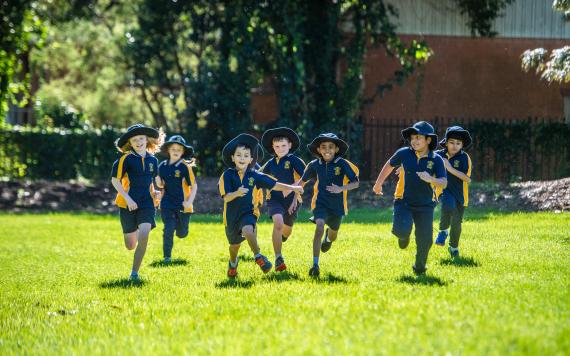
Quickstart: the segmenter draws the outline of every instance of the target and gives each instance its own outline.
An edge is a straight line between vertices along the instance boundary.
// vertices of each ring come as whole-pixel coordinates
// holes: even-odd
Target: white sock
[[[459,250],[459,248],[450,247],[450,250],[454,252],[460,251]]]
[[[277,258],[282,257],[282,254],[276,254],[275,257],[275,259],[279,259]]]
[[[230,259],[230,265],[232,268],[236,268],[238,264],[238,258],[237,256],[235,262],[232,262]]]

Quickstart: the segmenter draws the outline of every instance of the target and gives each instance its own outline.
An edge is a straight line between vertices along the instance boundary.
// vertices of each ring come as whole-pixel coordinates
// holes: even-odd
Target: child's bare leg
[[[316,227],[314,235],[313,246],[313,257],[319,257],[320,253],[321,244],[321,240],[324,233],[324,229],[325,221],[322,219],[316,219],[315,223]]]
[[[229,249],[230,258],[230,262],[235,263],[237,262],[238,252],[240,248],[241,244],[230,244]]]
[[[291,226],[284,224],[283,226],[282,235],[287,238],[291,236],[292,232],[292,226]]]
[[[133,272],[138,272],[147,248],[148,238],[151,228],[151,223],[143,223],[139,225],[137,240],[138,238],[138,243],[135,251],[133,263],[133,269],[132,267]]]
[[[275,256],[281,255],[282,251],[282,237],[284,234],[284,229],[283,216],[280,214],[276,214],[272,216],[272,218],[274,224],[272,237],[273,245]]]
[[[137,236],[138,230],[133,232],[125,234],[124,235],[124,240],[125,246],[128,250],[132,250],[136,247],[137,243]]]
[[[256,236],[256,232],[253,226],[251,225],[247,225],[242,228],[242,233],[243,235],[246,239],[253,253],[256,255],[260,252],[260,249],[258,245]]]
[[[329,227],[327,237],[328,235],[328,241],[333,242],[337,239],[338,235],[338,230],[333,230],[330,228]]]

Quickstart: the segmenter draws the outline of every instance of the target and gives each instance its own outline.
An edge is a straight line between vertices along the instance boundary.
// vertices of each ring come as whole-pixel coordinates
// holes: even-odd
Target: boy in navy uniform
[[[471,146],[472,139],[468,131],[459,126],[453,126],[446,129],[445,138],[439,143],[444,149],[436,152],[442,157],[447,171],[448,181],[447,187],[440,194],[441,207],[440,230],[436,238],[435,245],[444,246],[448,233],[447,229],[450,229],[449,234],[450,238],[449,245],[449,251],[452,258],[459,257],[459,251],[458,246],[461,233],[462,223],[465,208],[468,206],[468,186],[471,181],[471,174],[472,166],[470,156],[464,151]]]
[[[309,275],[317,278],[320,274],[319,260],[320,252],[326,253],[337,238],[343,216],[348,213],[347,198],[347,192],[359,186],[359,170],[354,164],[342,157],[348,150],[348,144],[332,133],[318,135],[307,147],[311,154],[317,158],[310,162],[307,166],[301,179],[303,183],[316,178],[311,205],[313,215],[311,219],[316,225],[313,242],[313,265],[309,271]],[[325,223],[329,228],[324,229]],[[324,233],[324,239],[320,241]]]
[[[191,214],[193,213],[193,204],[197,191],[197,186],[194,174],[192,170],[194,163],[193,157],[194,151],[190,145],[187,145],[185,139],[179,135],[173,135],[168,141],[164,143],[161,149],[162,154],[169,158],[161,162],[158,167],[158,175],[155,180],[158,187],[164,188],[164,192],[160,205],[161,213],[161,217],[164,224],[163,237],[163,254],[165,263],[170,263],[173,244],[173,237],[175,232],[178,238],[185,238],[188,234],[188,228]]]
[[[275,178],[280,182],[291,185],[299,181],[305,170],[305,163],[299,158],[293,154],[298,148],[300,144],[299,136],[291,129],[284,127],[267,130],[263,135],[261,140],[263,147],[275,156],[264,164],[259,171]],[[301,198],[297,195],[290,192],[270,191],[267,195],[267,200],[268,212],[274,224],[272,238],[275,256],[275,271],[283,271],[287,269],[282,252],[282,242],[284,242],[290,237],[295,220],[297,219],[298,203]]]
[[[150,231],[156,226],[154,221],[155,211],[155,202],[159,197],[159,193],[154,190],[153,181],[158,169],[158,160],[152,155],[159,150],[164,138],[164,134],[152,128],[138,124],[130,127],[116,142],[116,146],[123,155],[113,163],[111,183],[118,192],[115,202],[120,209],[120,217],[124,238],[124,242],[127,249],[132,250],[136,247],[130,279],[139,280],[138,272],[146,251]]]
[[[254,190],[263,188],[281,191],[291,191],[302,194],[303,190],[301,186],[292,186],[278,183],[276,179],[253,169],[258,156],[259,141],[254,137],[247,134],[240,134],[229,142],[223,149],[222,154],[224,162],[229,168],[225,170],[219,180],[218,186],[220,194],[224,200],[223,221],[225,226],[226,236],[230,245],[229,250],[230,257],[227,274],[229,278],[237,277],[238,253],[241,243],[246,239],[254,255],[254,259],[265,274],[273,267],[270,261],[261,253],[257,242],[256,225],[259,214],[259,194]]]
[[[385,180],[394,168],[402,166],[395,193],[392,233],[399,239],[399,245],[403,250],[408,246],[413,225],[415,225],[415,235],[417,250],[415,262],[413,269],[416,274],[424,274],[426,270],[427,257],[433,241],[433,214],[437,199],[433,187],[445,189],[447,181],[443,159],[434,152],[437,145],[437,137],[432,126],[428,122],[421,121],[402,131],[402,137],[411,146],[398,149],[383,167],[372,190],[378,195],[382,195],[382,186]]]

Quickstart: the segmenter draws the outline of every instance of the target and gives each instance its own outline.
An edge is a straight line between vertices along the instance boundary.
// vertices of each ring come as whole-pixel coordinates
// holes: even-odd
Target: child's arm
[[[445,167],[447,171],[468,184],[471,183],[471,179],[469,176],[462,172],[452,167],[450,163],[447,159],[443,159]]]
[[[355,189],[359,187],[359,181],[356,181],[342,186],[338,186],[334,184],[330,184],[332,185],[326,187],[327,191],[331,192],[332,193],[340,193],[344,191],[349,191],[353,189]]]
[[[296,182],[295,185],[290,185],[277,182],[273,188],[272,190],[281,191],[292,191],[299,194],[303,194],[304,191],[302,186],[299,185],[298,186]]]
[[[230,193],[228,193],[223,196],[224,202],[230,202],[236,199],[244,196],[249,190],[249,189],[242,186],[235,191]]]
[[[198,186],[195,182],[192,186],[189,196],[183,203],[184,208],[186,209],[193,205],[193,200],[194,202],[197,192]]]
[[[431,176],[428,172],[422,171],[424,172],[417,172],[417,174],[420,178],[421,179],[426,182],[432,184],[437,188],[444,189],[447,187],[447,178],[445,177],[438,178]]]
[[[155,183],[157,187],[161,189],[164,188],[164,182],[160,177],[158,174],[155,178]]]
[[[116,177],[112,177],[111,182],[116,191],[126,200],[128,209],[131,211],[138,209],[138,205],[134,201],[128,194],[124,189],[120,181]]]
[[[384,182],[386,179],[394,169],[394,168],[390,163],[388,160],[383,167],[377,178],[377,179],[373,187],[373,191],[378,195],[382,195],[383,194],[382,190],[382,186]],[[403,172],[399,173],[403,175]]]

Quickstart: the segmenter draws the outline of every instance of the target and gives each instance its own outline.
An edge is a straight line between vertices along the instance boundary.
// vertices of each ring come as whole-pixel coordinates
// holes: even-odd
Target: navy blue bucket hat
[[[460,139],[463,143],[463,149],[467,149],[471,147],[472,143],[472,138],[469,132],[465,129],[459,126],[451,126],[446,129],[445,138],[438,143],[443,147],[446,147],[447,139]]]
[[[143,135],[154,138],[159,138],[159,131],[153,128],[145,126],[141,124],[136,124],[129,127],[126,132],[119,137],[116,142],[117,147],[121,148],[128,143],[129,138],[139,135]]]
[[[429,145],[429,150],[434,150],[437,146],[438,142],[438,138],[432,125],[424,121],[416,122],[412,127],[405,128],[401,133],[404,140],[409,143],[412,134],[416,134],[423,135],[427,137],[431,137],[431,141]]]
[[[336,155],[336,156],[340,157],[347,153],[349,147],[347,143],[341,139],[334,133],[324,133],[318,135],[311,143],[307,145],[307,147],[311,154],[319,159],[321,157],[317,150],[322,142],[332,142],[340,149]]]
[[[178,135],[172,135],[161,147],[161,153],[166,156],[168,156],[168,148],[173,144],[178,144],[184,147],[184,152],[182,157],[186,159],[191,159],[194,155],[194,151],[193,147],[187,144],[185,139],[182,136]]]
[[[242,133],[231,140],[226,144],[222,150],[222,157],[223,161],[227,166],[231,167],[235,166],[231,158],[235,151],[238,146],[244,146],[250,148],[253,159],[252,164],[251,162],[250,167],[254,167],[257,161],[263,159],[263,148],[259,144],[258,138],[248,134]]]
[[[299,137],[296,132],[289,128],[285,127],[279,127],[281,128],[276,128],[265,131],[261,139],[261,143],[264,148],[270,153],[274,153],[273,146],[273,139],[277,137],[285,137],[291,142],[291,146],[290,153],[294,152],[298,149],[300,145],[300,141]]]

